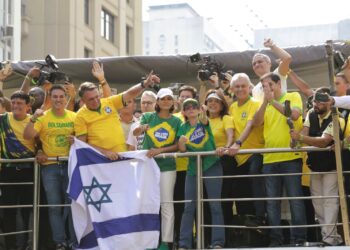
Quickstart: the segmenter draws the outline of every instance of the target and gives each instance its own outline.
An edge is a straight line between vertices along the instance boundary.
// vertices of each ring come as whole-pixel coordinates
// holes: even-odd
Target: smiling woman
[[[145,137],[143,143],[143,149],[148,150],[147,155],[149,157],[153,157],[159,154],[169,152],[173,152],[177,151],[177,142],[176,135],[181,124],[181,120],[173,115],[172,114],[174,107],[174,97],[170,88],[163,88],[158,91],[155,112],[150,112],[144,113],[141,119],[139,127],[134,130],[134,135],[137,136],[145,131]],[[173,243],[174,227],[174,204],[167,202],[173,200],[175,182],[176,178],[176,170],[175,160],[172,158],[157,158],[156,161],[161,171],[160,183],[161,189],[161,216],[162,220],[161,231],[161,241],[160,249],[164,250],[169,249],[169,245]]]

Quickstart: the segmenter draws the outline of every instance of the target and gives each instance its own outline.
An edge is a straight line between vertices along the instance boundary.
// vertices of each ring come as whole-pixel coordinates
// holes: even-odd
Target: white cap
[[[157,95],[157,99],[160,99],[166,96],[171,96],[173,99],[174,97],[172,90],[169,88],[162,88],[158,91]]]
[[[212,93],[208,95],[206,99],[207,100],[211,98],[213,98],[223,101],[220,97],[218,97],[220,96],[215,93]]]

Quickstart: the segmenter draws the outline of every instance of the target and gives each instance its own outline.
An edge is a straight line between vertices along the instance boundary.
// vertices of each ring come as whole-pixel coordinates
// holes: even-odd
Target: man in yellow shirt
[[[23,130],[29,121],[30,117],[26,114],[30,109],[30,99],[29,95],[21,91],[17,91],[11,95],[11,112],[0,115],[0,137],[1,159],[17,159],[34,157],[35,145],[34,140],[26,140],[23,136]],[[22,163],[3,163],[1,166],[1,170],[0,181],[8,183],[29,182],[33,182],[33,166],[32,162],[26,162]],[[2,185],[1,187],[2,205],[31,205],[33,202],[33,190],[32,186],[24,185],[15,186],[11,185]],[[8,233],[16,231],[16,219],[17,209],[12,208],[3,210],[3,232]],[[19,213],[22,218],[23,226],[22,230],[28,230],[29,219],[32,208],[21,208]],[[6,245],[6,249],[17,249],[18,245],[16,247],[16,235],[9,235],[5,237]],[[23,250],[26,246],[20,246]]]
[[[89,82],[82,83],[79,89],[79,95],[85,105],[78,111],[75,122],[74,127],[77,138],[89,144],[98,150],[108,158],[112,160],[118,160],[118,152],[126,151],[126,144],[118,113],[117,111],[125,106],[128,101],[137,97],[145,88],[153,86],[155,83],[159,83],[160,79],[151,72],[145,80],[138,84],[130,88],[126,91],[120,94],[111,96],[107,98],[101,98],[96,85]],[[106,84],[105,82],[100,82],[101,85]]]
[[[253,118],[260,105],[260,103],[252,98],[249,93],[251,82],[248,75],[244,73],[238,73],[233,76],[230,84],[231,88],[237,99],[230,107],[230,114],[233,118],[235,143],[229,148],[229,154],[236,157],[237,165],[237,174],[244,175],[250,174],[255,175],[260,174],[262,170],[262,154],[248,154],[240,155],[236,153],[241,149],[249,149],[264,148],[263,130],[263,126],[253,127]],[[250,180],[246,178],[242,178],[235,180],[239,192],[242,192],[241,197],[250,197],[261,198],[265,197],[264,180],[265,179],[257,177]],[[242,207],[244,214],[253,214],[254,211],[257,218],[256,224],[263,224],[265,216],[265,201],[254,201],[254,209],[249,203]]]
[[[262,85],[264,90],[264,100],[253,119],[253,125],[258,126],[264,125],[264,132],[265,148],[283,148],[290,147],[291,138],[290,133],[290,129],[287,123],[287,118],[284,114],[286,113],[284,103],[286,100],[290,101],[291,111],[291,118],[295,130],[298,131],[302,129],[302,119],[301,115],[302,109],[302,101],[299,93],[283,93],[281,87],[281,79],[276,73],[268,73],[261,78]],[[290,152],[286,153],[268,153],[263,155],[263,174],[282,174],[281,176],[271,176],[265,177],[265,184],[267,197],[281,197],[284,187],[289,197],[299,197],[303,196],[301,184],[301,176],[295,175],[292,176],[283,174],[298,173],[302,173],[302,157],[301,153]],[[305,209],[303,200],[289,200],[292,218],[292,225],[306,225]],[[270,226],[279,226],[281,222],[281,200],[267,200],[267,207],[268,221]],[[291,244],[302,244],[306,239],[306,228],[293,228],[290,237]],[[270,247],[277,247],[282,245],[283,241],[282,229],[270,229]]]
[[[46,193],[47,201],[49,205],[63,204],[70,204],[70,200],[66,192],[68,185],[68,175],[67,162],[47,161],[47,157],[51,157],[68,156],[70,147],[69,137],[74,134],[74,127],[75,113],[66,109],[67,99],[67,95],[65,87],[59,84],[54,84],[50,90],[49,95],[52,104],[51,108],[45,112],[41,109],[37,109],[26,126],[23,135],[25,139],[33,139],[38,136],[42,144],[42,150],[38,150],[38,157],[40,154],[42,168],[41,169],[41,174],[44,188]],[[62,207],[49,207],[49,216],[53,239],[56,245],[56,250],[62,250],[66,249],[67,245],[72,246],[76,241],[72,221],[70,207],[64,207],[62,212]],[[67,220],[69,225],[67,235],[65,228]]]

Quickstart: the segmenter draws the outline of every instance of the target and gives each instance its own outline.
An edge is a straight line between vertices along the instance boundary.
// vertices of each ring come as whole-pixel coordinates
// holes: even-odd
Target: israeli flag
[[[153,158],[146,157],[146,151],[139,151],[119,153],[122,157],[116,161],[111,161],[89,145],[76,139],[70,150],[68,175],[70,180],[68,192],[72,200],[72,212],[74,227],[78,242],[78,249],[98,249],[102,250],[135,249],[157,248],[160,226],[159,216],[160,202],[160,173],[159,168]]]

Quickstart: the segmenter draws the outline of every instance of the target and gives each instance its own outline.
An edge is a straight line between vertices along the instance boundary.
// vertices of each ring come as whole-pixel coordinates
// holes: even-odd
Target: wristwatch
[[[236,144],[240,146],[242,146],[242,142],[240,140],[236,140],[235,143]]]

